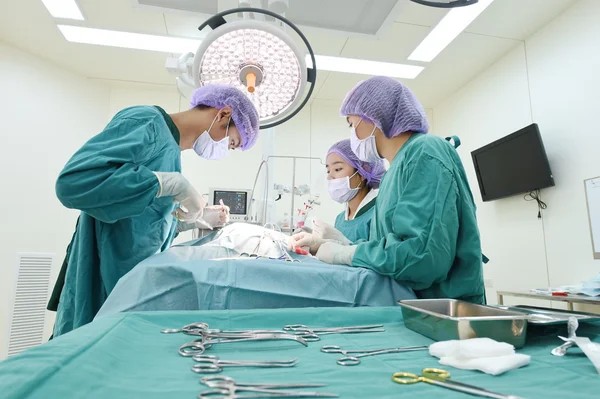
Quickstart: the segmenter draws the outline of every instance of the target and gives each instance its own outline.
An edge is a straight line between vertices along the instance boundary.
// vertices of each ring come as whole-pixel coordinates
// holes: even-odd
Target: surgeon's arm
[[[428,288],[434,283],[445,280],[454,261],[459,224],[457,204],[458,198],[458,187],[452,174],[438,160],[424,154],[408,172],[411,173],[398,195],[398,203],[394,211],[388,217],[392,217],[393,231],[381,239],[359,244],[352,260],[352,265],[371,269],[380,274],[389,276],[399,281],[403,281],[416,290]]]
[[[118,220],[139,215],[150,205],[157,195],[159,183],[155,174],[143,165],[154,153],[156,142],[154,124],[146,119],[119,119],[117,115],[102,132],[88,141],[68,162],[56,181],[56,191],[58,199],[68,208],[78,209],[103,222],[112,223]]]

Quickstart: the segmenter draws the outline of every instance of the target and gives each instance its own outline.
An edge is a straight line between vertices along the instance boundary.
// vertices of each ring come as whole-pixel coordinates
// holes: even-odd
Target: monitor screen
[[[219,191],[215,190],[214,193],[213,204],[219,204],[220,200],[222,200],[224,204],[230,208],[230,213],[233,215],[246,215],[247,211],[247,197],[248,193],[245,191]]]
[[[555,185],[545,150],[537,124],[532,124],[514,133],[472,152],[472,156],[483,200],[488,201],[517,194],[529,192]]]

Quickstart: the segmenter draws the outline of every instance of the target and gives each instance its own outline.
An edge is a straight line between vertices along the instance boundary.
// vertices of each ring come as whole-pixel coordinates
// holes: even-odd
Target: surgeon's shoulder
[[[145,132],[148,139],[154,141],[158,130],[162,120],[162,116],[160,112],[156,107],[150,106],[132,106],[119,111],[112,119],[107,126],[107,129],[115,129],[127,132],[140,131],[140,130]]]
[[[161,118],[161,114],[157,108],[152,106],[133,106],[124,109],[118,112],[112,119],[117,121],[124,120],[137,121],[150,123],[155,121]]]
[[[408,143],[410,146],[410,150],[415,158],[426,156],[436,159],[446,166],[451,166],[453,157],[450,151],[455,151],[451,145],[447,141],[440,137],[430,133],[428,134],[418,134]]]

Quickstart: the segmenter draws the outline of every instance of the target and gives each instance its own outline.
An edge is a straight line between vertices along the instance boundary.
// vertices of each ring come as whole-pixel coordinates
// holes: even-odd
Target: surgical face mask
[[[219,141],[214,141],[209,133],[216,120],[216,115],[207,131],[206,129],[196,140],[193,146],[194,151],[201,157],[208,160],[218,160],[223,158],[228,154],[229,146],[228,130],[231,119],[229,119],[225,137]]]
[[[376,147],[376,142],[374,134],[376,127],[375,125],[370,136],[362,140],[358,138],[356,133],[356,129],[362,120],[362,118],[357,125],[351,129],[351,149],[361,161],[368,162],[375,162],[383,159],[379,154]]]
[[[352,176],[328,180],[328,191],[331,198],[335,201],[339,203],[345,203],[349,201],[355,197],[360,189],[361,184],[355,188],[351,188],[350,183],[350,179],[359,172],[355,172]]]

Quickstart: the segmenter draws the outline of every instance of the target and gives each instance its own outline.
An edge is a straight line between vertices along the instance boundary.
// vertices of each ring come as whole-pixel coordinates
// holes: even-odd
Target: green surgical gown
[[[364,240],[368,240],[369,236],[372,214],[373,216],[376,199],[375,198],[361,208],[353,220],[345,220],[346,211],[339,214],[336,218],[334,226],[339,231],[344,234],[344,236],[354,243]]]
[[[155,198],[160,185],[153,171],[168,172],[181,172],[179,133],[171,119],[160,107],[138,106],[122,110],[109,123],[103,131],[88,141],[69,161],[59,176],[56,185],[57,196],[64,206],[82,211],[69,251],[64,286],[60,295],[54,331],[55,337],[91,322],[119,279],[127,273],[141,261],[169,247],[175,235],[176,224],[171,214],[175,205],[172,197]]]
[[[476,208],[462,163],[456,151],[449,143],[434,135],[415,133],[403,146],[393,160],[381,183],[372,221],[369,241],[358,245],[351,265],[368,268],[406,284],[414,289],[418,298],[455,298],[477,303],[485,303],[480,237],[476,219]]]

